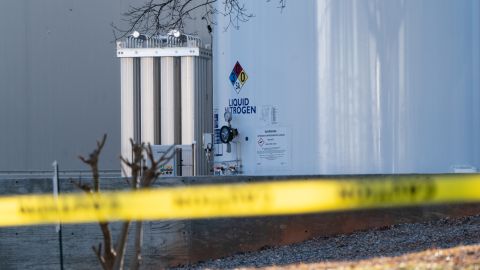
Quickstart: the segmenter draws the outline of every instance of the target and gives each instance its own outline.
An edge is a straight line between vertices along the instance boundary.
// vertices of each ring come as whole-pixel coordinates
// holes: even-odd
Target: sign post
[[[58,200],[58,196],[60,191],[59,183],[59,179],[58,162],[54,161],[52,165],[54,169],[54,172],[52,180],[53,182],[53,196],[56,202]],[[63,243],[61,225],[60,221],[55,225],[55,229],[58,234],[59,242],[59,249],[60,265],[60,269],[62,270],[64,269],[63,258]]]

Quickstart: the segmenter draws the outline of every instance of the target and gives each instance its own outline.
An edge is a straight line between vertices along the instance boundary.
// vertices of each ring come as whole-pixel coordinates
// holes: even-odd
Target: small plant
[[[130,170],[131,176],[126,179],[132,190],[151,187],[159,176],[158,168],[164,165],[171,159],[173,155],[163,155],[156,161],[150,144],[138,143],[130,139],[133,157],[131,161],[123,157],[119,157],[122,163],[122,170],[124,171],[125,167]],[[111,230],[108,222],[98,222],[103,236],[103,244],[101,243],[97,246],[91,246],[101,266],[105,270],[119,270],[124,268],[124,256],[127,245],[128,231],[132,221],[123,221],[120,234],[117,239],[117,243],[113,245]],[[94,151],[86,158],[79,155],[79,159],[89,166],[92,173],[92,177],[93,181],[92,185],[73,182],[77,187],[88,193],[96,193],[100,192],[100,177],[98,164],[100,155],[108,136],[105,133],[101,141],[97,141],[97,145]],[[141,251],[143,234],[143,225],[142,221],[136,221],[135,234],[135,252],[130,269],[139,269],[142,261]]]

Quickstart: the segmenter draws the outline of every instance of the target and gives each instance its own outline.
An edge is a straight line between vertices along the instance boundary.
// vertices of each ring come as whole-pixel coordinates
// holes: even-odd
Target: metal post
[[[175,176],[182,176],[183,174],[183,167],[182,152],[182,148],[178,148],[180,147],[177,145],[175,147],[175,156],[176,168],[176,172]]]
[[[59,177],[58,162],[54,161],[52,165],[54,168],[54,174],[52,179],[53,183],[53,195],[56,201],[58,200],[58,196],[60,192]],[[61,223],[60,221],[56,224],[55,229],[58,234],[59,244],[60,270],[64,270],[63,253],[63,247],[62,228]]]
[[[195,159],[196,155],[195,142],[192,145],[192,176],[196,176],[197,175],[196,172],[196,157]]]

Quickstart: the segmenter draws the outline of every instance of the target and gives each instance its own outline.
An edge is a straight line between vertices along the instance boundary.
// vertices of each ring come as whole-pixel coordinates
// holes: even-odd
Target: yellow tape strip
[[[404,176],[315,179],[293,179],[288,181],[274,182],[209,185],[154,189],[131,192],[107,192],[99,194],[64,194],[55,199],[50,195],[37,195],[0,197],[0,226],[13,226],[56,223],[78,223],[117,220],[147,220],[253,216],[297,214],[346,210],[445,203],[480,202],[480,175],[421,175],[417,176]]]

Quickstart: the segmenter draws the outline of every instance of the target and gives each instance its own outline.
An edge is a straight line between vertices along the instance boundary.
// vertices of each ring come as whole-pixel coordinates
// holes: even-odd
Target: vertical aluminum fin
[[[212,87],[209,59],[196,57],[181,57],[181,73],[182,89],[181,93],[182,107],[182,144],[191,144],[195,143],[195,171],[196,175],[206,175],[209,173],[207,161],[202,145],[203,137],[203,133],[212,133],[213,127],[212,119],[213,115]]]
[[[195,93],[195,80],[196,82],[195,73],[195,58],[191,57],[181,57],[181,78],[182,82],[181,89],[181,121],[182,129],[181,144],[193,144],[195,141],[195,132],[198,128],[195,119],[195,108],[196,110],[195,101],[196,100]]]
[[[199,156],[198,154],[200,149],[199,138],[196,136],[199,130],[199,120],[196,118],[198,105],[197,104],[198,100],[196,90],[196,84],[197,78],[195,69],[197,61],[194,57],[181,57],[181,79],[182,83],[181,88],[181,128],[182,132],[181,139],[181,143],[185,145],[195,144],[193,161],[195,161],[195,169],[194,174],[198,175],[199,161]]]
[[[132,160],[131,151],[130,138],[134,138],[134,70],[134,58],[123,58],[119,61],[121,61],[121,125],[121,156],[130,161]]]
[[[161,60],[161,144],[166,145],[180,144],[181,139],[180,134],[180,80],[179,59],[174,57],[163,57]]]
[[[157,112],[157,108],[159,105],[159,93],[158,74],[156,62],[157,60],[151,57],[141,58],[141,94],[140,92],[141,100],[141,141],[146,144],[150,143],[152,145],[160,143],[160,137],[158,131],[160,116]]]

